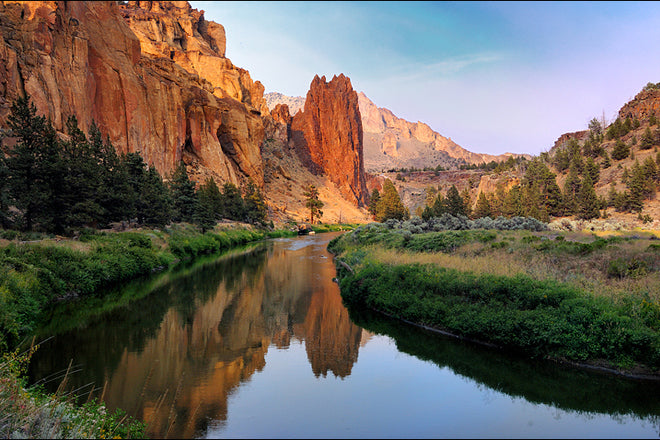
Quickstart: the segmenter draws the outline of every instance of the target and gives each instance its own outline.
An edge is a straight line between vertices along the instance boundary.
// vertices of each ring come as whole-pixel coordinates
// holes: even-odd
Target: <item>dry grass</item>
[[[626,296],[644,297],[656,303],[660,302],[660,271],[654,270],[628,277],[618,278],[608,277],[607,271],[611,261],[618,258],[629,260],[644,253],[652,241],[645,239],[623,241],[592,252],[586,255],[578,255],[562,252],[549,252],[539,251],[532,245],[521,242],[520,237],[529,233],[498,232],[498,242],[506,240],[508,244],[499,249],[493,249],[489,243],[470,243],[457,249],[453,253],[429,252],[421,253],[372,247],[366,248],[375,260],[394,265],[415,263],[430,264],[462,271],[511,277],[522,273],[536,280],[551,280],[569,284],[597,296],[603,296],[616,300]],[[585,243],[593,241],[593,235],[582,233],[562,234],[566,241],[575,241]]]

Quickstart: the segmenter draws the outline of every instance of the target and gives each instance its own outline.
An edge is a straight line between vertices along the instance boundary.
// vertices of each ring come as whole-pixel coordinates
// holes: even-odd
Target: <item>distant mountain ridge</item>
[[[366,172],[377,172],[394,168],[420,168],[441,166],[445,168],[455,168],[465,164],[479,164],[485,162],[506,160],[510,156],[516,157],[521,155],[508,153],[497,155],[474,153],[465,149],[448,138],[441,135],[422,122],[413,123],[398,117],[389,109],[377,107],[363,92],[358,92],[358,99],[364,135],[364,159]],[[292,115],[304,106],[305,99],[301,97],[290,97],[277,92],[263,94],[267,104],[271,110],[278,104],[287,104]]]

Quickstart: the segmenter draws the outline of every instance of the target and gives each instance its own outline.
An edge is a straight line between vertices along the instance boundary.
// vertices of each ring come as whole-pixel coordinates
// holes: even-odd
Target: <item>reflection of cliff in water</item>
[[[329,370],[341,377],[348,375],[356,359],[362,332],[350,320],[342,304],[337,285],[332,282],[334,267],[325,249],[325,243],[291,251],[282,244],[272,242],[252,252],[219,260],[188,271],[130,306],[108,313],[88,327],[61,335],[36,353],[32,370],[36,378],[66,367],[70,359],[82,365],[83,371],[72,375],[70,387],[76,388],[92,381],[104,388],[104,399],[110,408],[120,407],[149,424],[148,434],[153,437],[191,437],[204,430],[209,419],[225,420],[227,416],[227,399],[236,387],[265,366],[265,356],[271,343],[286,348],[292,338],[304,340],[313,373],[326,375]]]
[[[442,368],[447,367],[456,373],[495,390],[513,397],[522,397],[529,402],[550,405],[566,411],[581,413],[601,413],[615,415],[629,415],[633,417],[650,417],[656,426],[660,428],[660,382],[634,380],[599,372],[578,369],[543,360],[532,361],[484,347],[436,334],[398,321],[370,311],[358,311],[351,308],[350,315],[354,322],[370,332],[386,335],[394,339],[398,350],[412,355],[420,359],[431,361]]]

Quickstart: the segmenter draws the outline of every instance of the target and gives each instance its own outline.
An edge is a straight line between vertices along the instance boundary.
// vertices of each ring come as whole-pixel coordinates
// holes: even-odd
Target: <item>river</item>
[[[71,369],[64,387],[83,401],[91,395],[102,398],[110,409],[119,408],[148,423],[148,435],[153,438],[419,438],[426,437],[477,438],[657,438],[660,434],[660,384],[569,368],[544,361],[533,362],[414,328],[371,313],[348,311],[342,304],[332,257],[325,248],[335,233],[271,240],[126,285],[107,297],[64,304],[53,309],[38,336],[54,335],[35,352],[29,372],[31,382],[42,382],[54,392],[62,378],[51,374]]]

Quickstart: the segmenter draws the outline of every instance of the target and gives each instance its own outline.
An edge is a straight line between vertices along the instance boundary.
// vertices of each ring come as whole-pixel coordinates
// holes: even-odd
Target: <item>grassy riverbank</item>
[[[636,372],[659,374],[660,367],[660,246],[655,235],[604,238],[580,233],[560,234],[549,231],[473,230],[426,232],[421,228],[374,224],[361,227],[334,240],[329,247],[353,272],[339,262],[338,267],[342,296],[349,305],[371,308],[401,319],[447,331],[457,335],[521,352],[531,356],[594,364]]]
[[[31,333],[37,324],[40,312],[53,301],[96,294],[103,289],[121,282],[166,269],[178,262],[217,252],[250,242],[272,237],[296,235],[288,231],[267,231],[243,228],[222,229],[218,228],[202,234],[193,226],[182,224],[159,230],[143,230],[128,232],[85,232],[76,240],[45,239],[34,242],[10,241],[0,248],[0,353],[13,348],[27,335]]]

